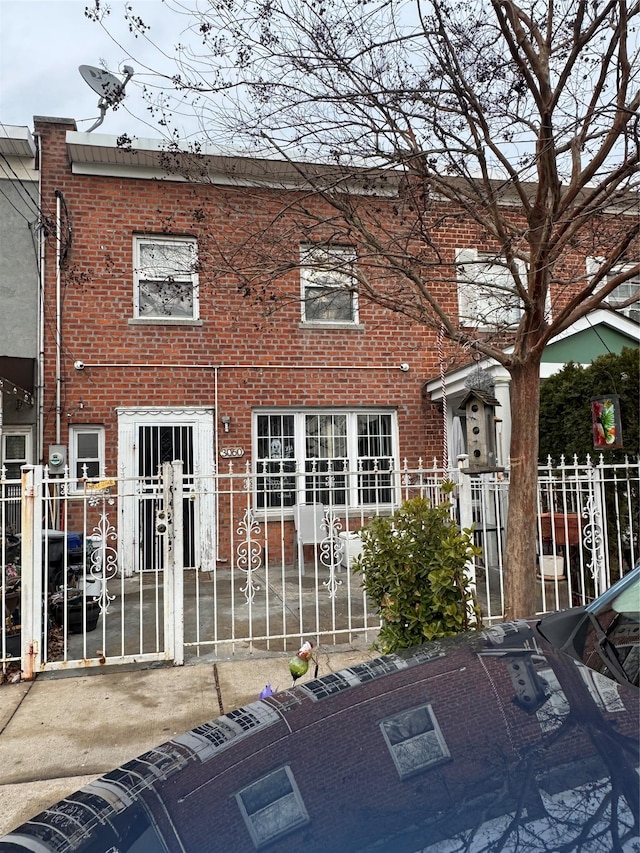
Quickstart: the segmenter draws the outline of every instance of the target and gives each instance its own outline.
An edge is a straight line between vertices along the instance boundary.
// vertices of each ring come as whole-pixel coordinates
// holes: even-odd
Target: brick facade
[[[161,415],[185,420],[190,412],[209,421],[195,446],[193,464],[206,474],[237,450],[240,465],[257,472],[257,413],[294,413],[298,424],[308,412],[357,414],[370,411],[391,419],[394,464],[443,463],[445,426],[441,406],[424,390],[442,371],[470,364],[470,354],[447,342],[439,346],[438,329],[424,322],[413,290],[355,245],[358,268],[408,305],[411,316],[367,302],[361,285],[357,321],[338,325],[302,321],[300,253],[304,241],[331,240],[334,212],[316,193],[307,194],[289,177],[287,183],[277,175],[283,165],[238,158],[204,182],[183,181],[175,171],[168,175],[146,150],[118,149],[110,138],[77,133],[71,120],[36,119],[42,181],[42,206],[51,227],[45,245],[43,456],[50,445],[72,446],[74,431],[85,426],[104,432],[103,469],[107,474],[142,475],[142,428],[137,422],[124,429],[127,414],[142,412],[153,430]],[[375,194],[356,188],[352,194],[360,214],[373,232],[429,264],[429,286],[450,316],[457,313],[456,249],[498,250],[477,225],[437,200],[429,203],[428,239],[420,244],[414,232],[416,194],[405,200],[399,191]],[[135,241],[142,236],[197,242],[199,311],[195,318],[151,319],[135,315]],[[585,253],[597,255],[607,231],[594,227],[593,245],[577,247],[558,265],[566,285],[550,294],[551,309],[556,312],[585,275]],[[56,329],[59,305],[60,327],[60,376],[56,377]],[[499,461],[507,458],[510,431],[505,429]],[[509,407],[508,387],[499,392],[502,415]],[[60,234],[60,275],[57,281],[56,215]],[[305,454],[300,441],[295,458],[299,465]],[[456,401],[451,399],[449,426]],[[291,502],[284,516],[292,519]]]
[[[239,293],[239,281],[216,268],[208,235],[215,231],[217,242],[224,235],[230,253],[255,231],[261,216],[266,224],[282,204],[282,191],[187,185],[182,182],[72,174],[66,154],[65,135],[74,125],[35,123],[42,143],[42,205],[51,214],[55,207],[55,190],[62,192],[73,236],[62,266],[62,442],[69,424],[103,424],[106,429],[106,461],[114,471],[117,445],[116,407],[149,407],[214,406],[214,368],[218,367],[218,414],[232,417],[233,445],[242,446],[250,459],[252,408],[259,406],[316,407],[390,407],[398,412],[400,457],[430,459],[441,454],[442,418],[436,407],[423,399],[421,386],[440,371],[434,331],[362,302],[358,326],[353,328],[311,329],[300,325],[300,304],[294,300],[267,316],[261,303]],[[200,326],[132,325],[134,234],[168,234],[196,237],[200,251]],[[55,234],[47,241],[45,346],[46,350],[45,444],[54,443],[55,399],[54,349],[55,309]],[[299,287],[296,275],[289,273],[283,284],[294,296]],[[73,370],[76,360],[110,366]],[[299,235],[292,236],[286,251],[298,251]],[[398,368],[403,361],[411,366],[406,374]]]

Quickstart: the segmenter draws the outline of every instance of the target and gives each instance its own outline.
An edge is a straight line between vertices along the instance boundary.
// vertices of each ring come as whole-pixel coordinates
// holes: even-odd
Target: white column
[[[496,423],[496,442],[497,464],[504,467],[508,466],[511,434],[510,384],[510,376],[506,371],[493,376],[494,384],[494,395],[501,405],[496,410],[495,417],[499,419]]]

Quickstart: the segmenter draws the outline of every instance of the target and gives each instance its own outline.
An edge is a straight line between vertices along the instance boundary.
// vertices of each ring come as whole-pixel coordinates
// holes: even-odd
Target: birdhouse
[[[467,450],[469,461],[469,473],[478,473],[502,470],[497,464],[495,419],[495,408],[500,405],[499,401],[490,393],[482,389],[471,389],[460,403],[466,417]]]

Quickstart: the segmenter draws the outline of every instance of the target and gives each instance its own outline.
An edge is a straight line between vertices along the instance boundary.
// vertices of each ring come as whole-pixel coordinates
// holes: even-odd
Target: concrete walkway
[[[58,672],[39,676],[35,681],[0,686],[0,836],[95,778],[176,735],[257,699],[266,684],[283,689],[291,685],[287,653],[276,657],[212,663],[201,662],[181,667],[158,665],[147,668],[124,667],[97,671],[81,676]],[[327,647],[320,651],[320,676],[377,656],[371,651],[335,651]]]

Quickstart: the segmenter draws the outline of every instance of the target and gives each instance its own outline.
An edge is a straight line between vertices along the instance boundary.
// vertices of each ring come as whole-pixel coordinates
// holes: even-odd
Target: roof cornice
[[[28,159],[34,159],[36,152],[36,148],[34,140],[28,127],[0,124],[0,153],[6,156],[13,156]]]
[[[117,137],[105,135],[66,131],[66,146],[73,173],[139,179],[185,182],[194,181],[226,186],[260,187],[299,190],[337,189],[360,194],[395,195],[402,175],[396,171],[374,167],[368,168],[325,163],[294,161],[283,158],[256,157],[203,145],[196,151],[177,149],[161,139],[136,139],[129,144],[119,144]]]

